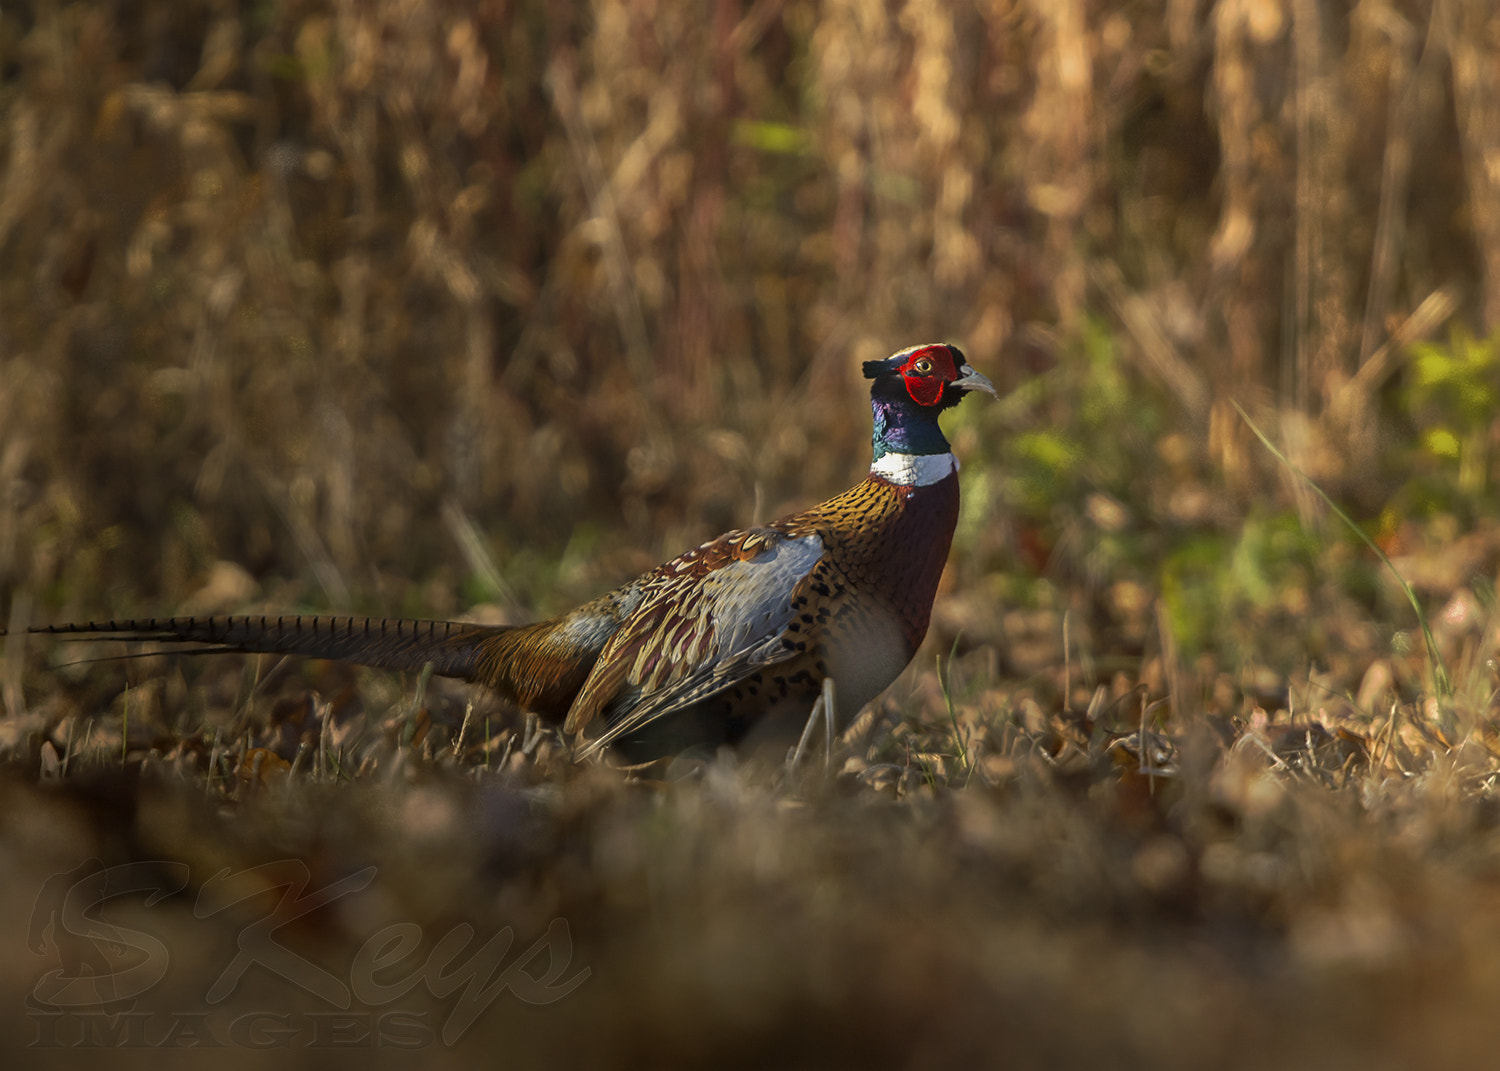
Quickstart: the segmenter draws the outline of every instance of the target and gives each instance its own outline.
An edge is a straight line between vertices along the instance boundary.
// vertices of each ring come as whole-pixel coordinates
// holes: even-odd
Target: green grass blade
[[[957,718],[950,687],[951,665],[957,651],[959,636],[955,635],[954,643],[947,660],[947,674],[942,656],[938,657],[936,666],[940,689],[944,699],[960,761],[967,777],[972,775],[972,765],[964,739],[964,735]]]
[[[1231,401],[1235,409],[1261,442],[1280,463],[1306,483],[1350,530],[1356,534],[1378,557],[1396,579],[1413,609],[1422,632],[1432,667],[1435,687],[1441,699],[1452,695],[1451,682],[1420,604],[1414,592],[1387,555],[1362,528],[1353,521],[1318,485],[1287,458],[1258,427],[1238,402]]]

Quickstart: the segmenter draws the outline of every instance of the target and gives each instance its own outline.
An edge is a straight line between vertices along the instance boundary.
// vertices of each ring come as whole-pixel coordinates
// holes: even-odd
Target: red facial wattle
[[[958,375],[951,349],[943,345],[935,345],[917,350],[910,355],[901,370],[905,386],[912,399],[923,406],[932,406],[938,404],[948,383],[957,379]],[[919,365],[929,366],[925,372],[919,369]]]

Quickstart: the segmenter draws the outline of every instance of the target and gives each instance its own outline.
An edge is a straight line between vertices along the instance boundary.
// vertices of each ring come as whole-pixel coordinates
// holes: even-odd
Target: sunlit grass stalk
[[[474,710],[474,704],[471,698],[466,705],[464,717],[452,748],[453,757],[456,763],[461,760],[463,744],[466,733],[472,719]]]
[[[425,694],[433,673],[433,666],[430,662],[425,664],[419,674],[413,698],[409,710],[407,721],[402,733],[401,742],[403,746],[410,745],[416,734],[419,716],[425,701]]]
[[[329,756],[328,743],[332,711],[332,703],[323,702],[321,712],[321,722],[318,745],[319,751],[317,759],[316,780],[327,782],[329,778]]]
[[[205,796],[211,796],[214,785],[218,775],[217,766],[220,752],[222,727],[216,725],[207,765],[207,773],[205,779]]]
[[[288,774],[288,784],[293,779],[301,768],[305,757],[311,749],[310,745],[304,740],[299,743],[297,751]]]
[[[1347,527],[1360,538],[1388,569],[1395,578],[1413,609],[1424,638],[1434,678],[1434,686],[1440,698],[1447,699],[1452,693],[1451,682],[1422,608],[1411,586],[1402,576],[1388,556],[1370,536],[1332,500],[1322,488],[1284,455],[1259,428],[1237,401],[1231,403],[1260,441],[1280,463],[1306,483]]]
[[[60,775],[66,777],[71,759],[73,755],[73,741],[76,724],[78,719],[75,717],[69,720],[65,749],[60,768]]]
[[[944,660],[940,656],[937,660],[937,672],[939,683],[952,729],[960,760],[966,775],[965,784],[972,773],[972,767],[961,729],[959,725],[950,687],[950,673],[945,673]],[[946,661],[950,668],[957,649],[958,637],[955,636],[954,644]]]

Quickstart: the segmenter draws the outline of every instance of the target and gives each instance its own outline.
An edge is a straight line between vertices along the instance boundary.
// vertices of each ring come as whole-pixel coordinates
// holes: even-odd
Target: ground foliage
[[[299,1027],[280,1059],[327,1063],[328,1001],[258,966],[223,1003],[204,995],[287,871],[300,866],[313,890],[375,868],[373,884],[277,931],[282,944],[344,979],[370,935],[415,923],[428,947],[461,925],[528,946],[564,919],[582,985],[551,1005],[501,993],[451,1047],[429,1038],[426,1064],[617,1065],[1424,1066],[1479,1062],[1494,1050],[1500,960],[1495,631],[1500,502],[1489,481],[1500,376],[1500,20],[1481,0],[1398,3],[877,3],[157,3],[0,5],[0,603],[10,622],[301,608],[518,621],[567,607],[706,537],[841,490],[866,464],[862,360],[929,337],[957,341],[1004,395],[952,415],[966,504],[931,638],[914,667],[836,747],[791,772],[687,761],[647,778],[572,764],[551,732],[466,689],[327,666],[229,658],[114,659],[117,647],[7,642],[0,666],[0,855],[6,868],[0,1039],[22,1045],[39,1036],[32,926],[46,880],[91,859],[190,875],[167,900],[121,897],[110,917],[161,939],[172,970],[134,1006],[160,1041],[178,1013],[204,1013],[219,1038],[241,1013],[277,1008]],[[353,1009],[451,1016],[462,995],[423,988]],[[231,910],[195,913],[224,869],[260,891]],[[1312,476],[1391,559],[1388,568],[1293,470]],[[103,1043],[114,1062],[160,1062],[156,1052]],[[1263,450],[1234,405],[1262,425],[1290,462]],[[1402,582],[1432,628],[1428,649]],[[361,1060],[411,1059],[385,1044]]]

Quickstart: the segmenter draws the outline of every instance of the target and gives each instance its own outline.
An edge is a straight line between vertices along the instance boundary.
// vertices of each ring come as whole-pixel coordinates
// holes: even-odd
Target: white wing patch
[[[737,682],[767,663],[790,657],[796,651],[781,639],[798,612],[792,607],[797,589],[824,556],[823,540],[816,533],[793,537],[771,528],[729,533],[660,567],[636,583],[630,608],[603,650],[571,707],[564,730],[582,732],[599,712],[610,710],[615,733],[641,708],[641,717],[654,718],[675,708],[687,698],[701,699]]]
[[[728,657],[782,632],[792,620],[791,594],[803,577],[810,573],[824,551],[821,537],[814,535],[780,539],[752,561],[732,561],[703,578],[703,606],[707,609],[719,657]]]

